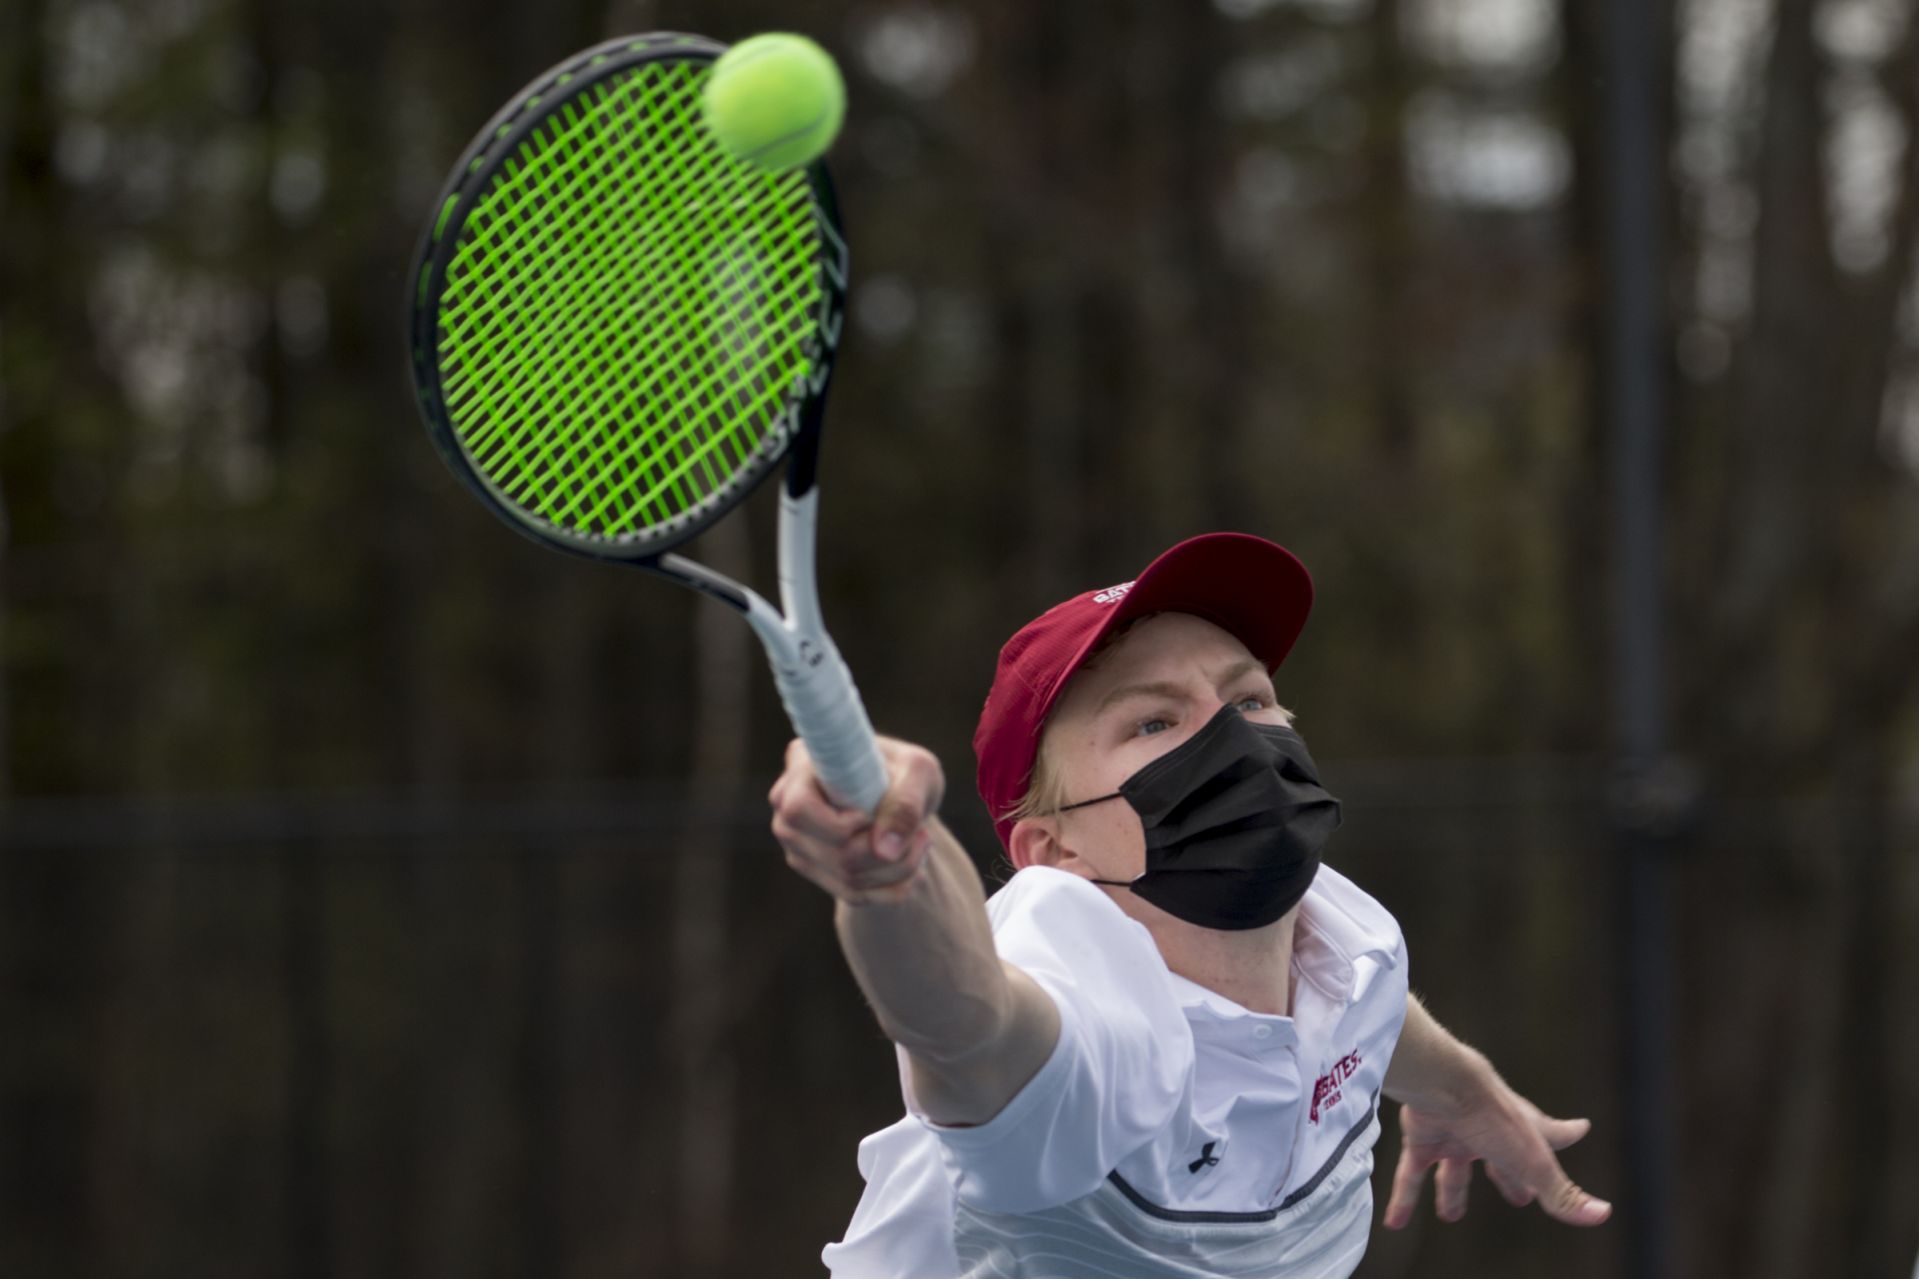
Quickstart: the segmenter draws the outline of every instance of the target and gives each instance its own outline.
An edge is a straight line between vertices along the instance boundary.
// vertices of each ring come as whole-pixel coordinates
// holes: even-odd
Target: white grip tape
[[[832,644],[822,636],[814,636],[800,644],[800,661],[792,665],[775,663],[775,680],[790,720],[809,751],[824,789],[835,802],[873,814],[889,783],[872,728],[848,668]]]

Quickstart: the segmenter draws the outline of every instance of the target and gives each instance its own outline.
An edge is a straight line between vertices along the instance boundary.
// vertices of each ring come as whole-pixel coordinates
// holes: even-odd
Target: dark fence
[[[860,1192],[856,1141],[900,1115],[894,1061],[839,960],[825,899],[781,866],[755,799],[702,814],[657,792],[603,790],[517,797],[243,796],[152,803],[79,799],[14,802],[0,821],[6,1052],[0,1058],[0,1272],[9,1275],[752,1275],[817,1272],[817,1249],[842,1231]],[[1912,1244],[1919,1056],[1909,1013],[1919,982],[1919,944],[1892,925],[1917,917],[1919,833],[1910,802],[1894,813],[1875,882],[1861,858],[1820,848],[1821,806],[1772,800],[1722,813],[1673,855],[1679,965],[1671,980],[1683,1036],[1671,1083],[1682,1163],[1676,1217],[1688,1275],[1762,1273],[1758,1248],[1783,1256],[1845,1256],[1845,1231]],[[1600,770],[1577,760],[1328,761],[1349,805],[1333,861],[1396,911],[1408,934],[1416,990],[1548,1113],[1591,1115],[1596,1132],[1566,1160],[1583,1185],[1621,1201],[1621,995],[1616,868]],[[1615,1274],[1621,1262],[1617,1231],[1580,1235],[1504,1205],[1481,1183],[1466,1223],[1377,1235],[1362,1274]],[[1378,1153],[1381,1203],[1397,1142],[1391,1123]],[[953,819],[976,850],[991,836],[969,810]]]

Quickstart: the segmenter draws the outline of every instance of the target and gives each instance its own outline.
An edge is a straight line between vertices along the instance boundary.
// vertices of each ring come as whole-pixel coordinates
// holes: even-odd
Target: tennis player
[[[771,794],[773,830],[793,868],[833,895],[842,950],[897,1053],[906,1116],[860,1143],[858,1162],[867,1186],[843,1241],[823,1250],[830,1271],[855,1279],[1074,1279],[1191,1276],[1347,1276],[1360,1262],[1372,1223],[1371,1171],[1382,1097],[1398,1102],[1403,1144],[1384,1224],[1405,1226],[1434,1167],[1438,1217],[1461,1217],[1475,1160],[1507,1200],[1586,1227],[1606,1220],[1611,1208],[1571,1183],[1553,1153],[1586,1135],[1588,1121],[1551,1119],[1511,1089],[1483,1056],[1444,1031],[1409,992],[1406,945],[1392,913],[1320,858],[1340,815],[1271,680],[1304,625],[1313,593],[1305,568],[1284,548],[1252,536],[1216,533],[1176,544],[1129,583],[1081,594],[1049,610],[1007,641],[975,737],[979,787],[1016,873],[987,901],[973,863],[936,816],[945,784],[937,759],[916,745],[882,742],[893,785],[874,820],[828,803],[797,741]]]

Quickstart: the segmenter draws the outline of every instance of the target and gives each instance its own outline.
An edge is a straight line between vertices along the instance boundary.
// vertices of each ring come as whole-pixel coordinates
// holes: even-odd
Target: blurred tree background
[[[1544,1108],[1597,1121],[1568,1164],[1591,1190],[1628,1203],[1606,672],[1601,5],[1545,0],[1215,0],[1199,3],[684,0],[5,0],[0,27],[0,1269],[6,1276],[703,1276],[811,1273],[857,1202],[856,1140],[900,1114],[895,1065],[836,954],[826,899],[779,864],[762,805],[787,732],[755,648],[732,616],[648,579],[551,556],[509,533],[456,489],[415,420],[401,342],[405,264],[446,167],[499,101],[568,51],[629,30],[808,31],[843,61],[853,106],[834,157],[854,251],[853,329],[828,415],[823,575],[827,614],[882,728],[934,746],[949,770],[948,816],[996,877],[997,850],[971,787],[970,733],[1001,639],[1064,594],[1126,578],[1178,536],[1232,526],[1284,541],[1316,572],[1318,611],[1280,684],[1350,814],[1333,858],[1399,913],[1428,1002]],[[1663,59],[1671,719],[1705,802],[1673,854],[1679,1041],[1670,1064],[1679,1275],[1904,1275],[1919,1241],[1919,27],[1910,0],[1672,0]],[[1584,1235],[1501,1205],[1482,1182],[1465,1223],[1376,1235],[1362,1275],[1621,1274],[1621,1223]],[[771,579],[769,506],[708,534],[700,554]]]

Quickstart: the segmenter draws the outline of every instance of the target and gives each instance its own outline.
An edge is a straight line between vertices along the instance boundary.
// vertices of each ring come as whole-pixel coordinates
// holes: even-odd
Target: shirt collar
[[[1282,1015],[1256,1013],[1230,998],[1174,972],[1169,967],[1168,972],[1175,994],[1184,1009],[1199,1008],[1211,1013],[1219,1019],[1229,1021],[1247,1018],[1278,1022],[1291,1021]]]
[[[1300,1024],[1291,1016],[1258,1013],[1221,994],[1168,970],[1174,995],[1179,1001],[1196,1041],[1218,1045],[1259,1060],[1296,1050],[1301,1040]]]
[[[1382,907],[1343,876],[1322,866],[1303,902],[1295,929],[1293,962],[1300,975],[1336,999],[1350,1002],[1356,977],[1355,963],[1365,957],[1385,968],[1397,968],[1400,950],[1397,922]]]
[[[1353,887],[1340,875],[1327,876],[1324,867],[1302,901],[1293,936],[1295,982],[1308,981],[1341,1006],[1352,1001],[1356,977],[1355,961],[1368,956],[1384,967],[1397,967],[1399,950],[1395,925],[1390,917],[1374,918],[1385,913],[1371,899],[1345,890]],[[1290,1022],[1292,1018],[1254,1012],[1223,995],[1167,969],[1183,1009],[1201,1008],[1223,1022],[1248,1018],[1276,1022]]]

